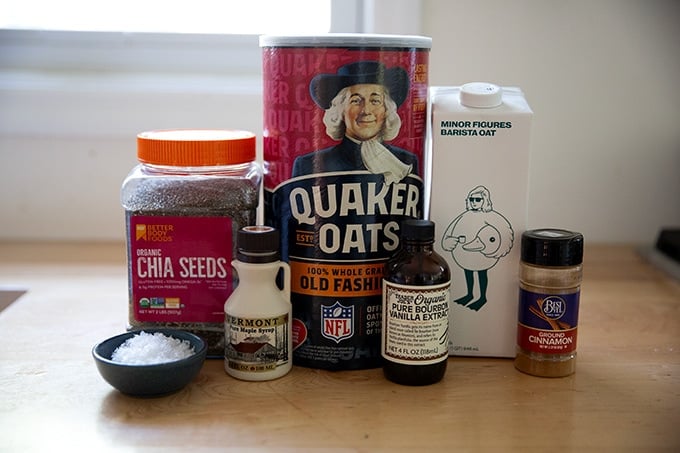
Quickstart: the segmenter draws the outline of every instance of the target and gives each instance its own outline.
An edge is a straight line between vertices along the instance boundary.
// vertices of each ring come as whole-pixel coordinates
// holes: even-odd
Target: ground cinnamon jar
[[[521,371],[532,375],[544,377],[563,377],[575,372],[577,330],[581,281],[582,277],[583,237],[580,233],[558,229],[538,229],[525,232],[522,236],[519,276],[520,283],[519,298],[516,368]]]

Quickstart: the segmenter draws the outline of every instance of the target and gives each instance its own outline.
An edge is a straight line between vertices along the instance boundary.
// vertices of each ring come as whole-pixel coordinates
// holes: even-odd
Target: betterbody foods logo
[[[136,224],[135,237],[137,241],[158,242],[173,242],[174,225],[170,224]]]

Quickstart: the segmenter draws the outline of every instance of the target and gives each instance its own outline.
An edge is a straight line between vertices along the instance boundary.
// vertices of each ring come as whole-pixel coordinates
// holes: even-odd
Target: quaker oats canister
[[[430,38],[421,36],[330,34],[319,36],[262,36],[264,97],[264,129],[263,134],[265,221],[280,230],[282,259],[290,264],[294,359],[295,365],[334,370],[372,368],[380,366],[382,283],[386,261],[398,247],[400,222],[407,218],[422,218],[425,189],[429,181],[424,181],[426,124]]]

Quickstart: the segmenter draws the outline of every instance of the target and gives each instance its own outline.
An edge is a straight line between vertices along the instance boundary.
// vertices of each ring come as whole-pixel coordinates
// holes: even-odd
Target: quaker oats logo
[[[542,304],[541,309],[546,318],[553,320],[557,320],[561,318],[566,312],[566,304],[565,300],[558,296],[549,296],[544,299]]]
[[[321,306],[322,335],[326,338],[330,339],[338,343],[344,339],[349,338],[353,336],[353,324],[354,306],[342,306],[340,302],[336,302],[333,306]]]

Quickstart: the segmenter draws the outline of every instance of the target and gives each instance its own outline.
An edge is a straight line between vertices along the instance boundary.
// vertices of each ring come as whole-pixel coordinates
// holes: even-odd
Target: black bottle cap
[[[240,229],[237,234],[237,260],[249,263],[266,263],[278,261],[280,258],[279,232],[275,228],[267,226],[247,226]]]
[[[401,238],[404,240],[429,241],[433,241],[435,232],[434,233],[435,226],[434,222],[428,220],[416,219],[405,219],[401,225]]]
[[[582,234],[566,230],[546,228],[542,229],[529,230],[523,233],[521,241],[521,259],[526,263],[543,266],[574,266],[582,263],[584,240]]]

